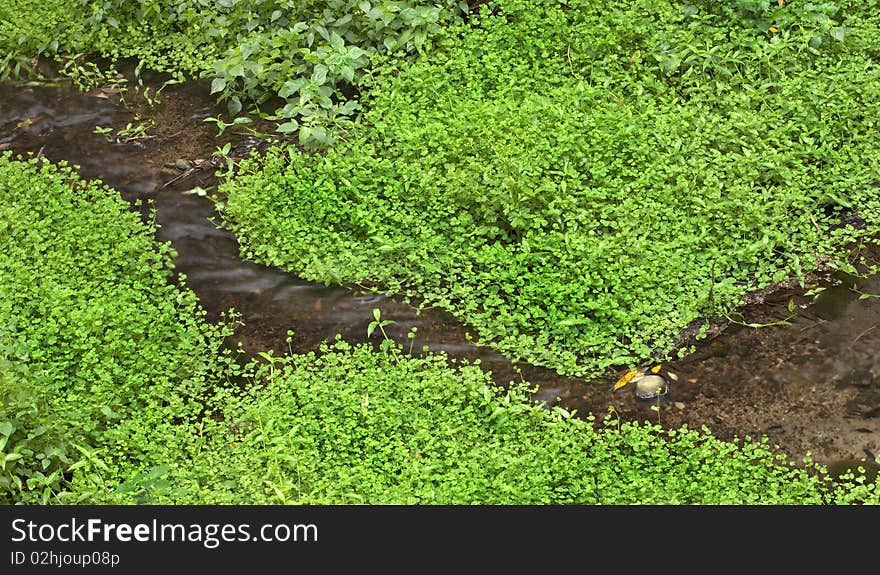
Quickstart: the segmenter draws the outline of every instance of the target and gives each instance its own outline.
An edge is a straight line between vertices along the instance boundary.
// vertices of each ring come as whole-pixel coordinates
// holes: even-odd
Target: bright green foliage
[[[74,16],[78,0],[53,0],[49,9],[42,0],[1,0],[0,5],[0,79],[24,74],[31,68],[29,57],[57,53],[62,47],[67,37],[76,37],[82,34],[85,23]]]
[[[295,132],[303,144],[325,146],[335,141],[337,131],[348,126],[358,104],[352,95],[369,70],[372,56],[388,53],[413,53],[425,49],[442,26],[460,21],[468,5],[458,0],[439,0],[432,2],[377,0],[217,0],[75,0],[47,5],[26,0],[0,0],[0,15],[28,8],[29,16],[12,19],[8,30],[0,26],[0,48],[10,49],[9,64],[0,59],[0,77],[10,71],[14,56],[30,55],[37,51],[67,54],[85,52],[111,58],[135,58],[148,68],[169,72],[179,78],[192,74],[213,77],[211,89],[225,103],[232,116],[259,108],[278,123],[282,133]],[[52,38],[47,46],[34,44],[32,38]],[[63,26],[52,26],[61,19]]]
[[[706,433],[683,429],[667,433],[652,425],[623,424],[619,430],[611,417],[594,432],[593,419],[576,419],[560,409],[549,410],[529,404],[524,386],[501,391],[477,365],[462,365],[450,370],[442,356],[403,359],[339,341],[320,353],[276,358],[256,371],[255,378],[267,382],[230,399],[214,434],[223,440],[203,447],[192,475],[181,471],[181,483],[195,476],[199,491],[209,502],[240,503],[263,501],[279,503],[521,504],[782,503],[822,503],[819,478],[789,467],[765,445],[752,443],[742,446],[719,442]]]
[[[826,490],[821,469],[792,467],[762,443],[724,444],[705,432],[621,423],[610,417],[594,431],[594,418],[578,419],[559,409],[549,410],[529,404],[525,387],[499,388],[478,365],[452,365],[440,354],[415,359],[400,348],[384,352],[338,342],[315,353],[277,357],[266,351],[248,365],[238,366],[221,346],[228,327],[207,325],[191,291],[169,283],[171,248],[153,243],[154,226],[144,225],[112,189],[78,179],[69,168],[39,160],[15,161],[6,152],[0,160],[0,503],[512,503],[748,503],[791,504],[880,502],[876,486],[855,482]]]
[[[244,256],[288,268],[307,278],[327,282],[362,282],[450,310],[506,355],[553,368],[565,374],[586,376],[674,353],[681,330],[693,322],[732,310],[746,292],[826,266],[844,266],[843,247],[880,230],[880,83],[877,2],[841,3],[699,2],[692,5],[650,0],[633,4],[584,0],[538,3],[503,1],[499,13],[444,33],[435,50],[407,65],[393,60],[373,79],[367,110],[343,143],[319,156],[276,148],[263,159],[245,162],[237,176],[223,186],[225,217],[242,242]]]
[[[208,385],[223,382],[230,359],[221,350],[228,328],[205,323],[194,294],[170,283],[171,248],[166,244],[154,246],[154,228],[143,225],[116,192],[98,184],[80,182],[69,168],[35,160],[15,163],[7,152],[0,156],[0,417],[0,433],[6,452],[20,454],[0,473],[0,502],[43,500],[60,487],[68,466],[81,459],[81,450],[100,449],[103,463],[117,469],[138,469],[148,447],[201,417]]]

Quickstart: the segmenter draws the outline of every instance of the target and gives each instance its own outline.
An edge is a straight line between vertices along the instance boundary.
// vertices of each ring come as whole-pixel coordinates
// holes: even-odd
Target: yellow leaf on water
[[[637,370],[630,370],[619,379],[615,384],[612,390],[613,392],[620,388],[628,384],[640,371],[636,369]]]
[[[41,116],[38,115],[24,120],[20,122],[15,127],[19,129],[24,129],[29,127],[41,119]]]

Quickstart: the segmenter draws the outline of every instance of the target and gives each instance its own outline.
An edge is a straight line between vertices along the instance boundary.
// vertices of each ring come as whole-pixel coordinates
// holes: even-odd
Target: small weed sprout
[[[408,333],[407,337],[409,340],[409,349],[408,351],[409,355],[412,355],[413,347],[416,336],[417,328],[416,326],[413,326]]]
[[[381,312],[379,308],[373,308],[372,313],[374,320],[370,322],[367,328],[367,338],[369,339],[376,329],[378,328],[383,336],[383,340],[380,344],[380,349],[388,354],[389,350],[396,362],[399,362],[399,358],[395,349],[397,344],[390,338],[384,328],[397,322],[393,320],[381,320]]]

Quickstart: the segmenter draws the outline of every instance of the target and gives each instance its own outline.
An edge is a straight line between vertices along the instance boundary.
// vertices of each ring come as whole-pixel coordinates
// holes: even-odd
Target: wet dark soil
[[[880,277],[824,277],[827,290],[813,302],[801,289],[777,291],[761,303],[742,309],[745,323],[775,323],[791,315],[787,307],[792,299],[797,305],[787,324],[753,329],[734,324],[715,337],[700,343],[694,353],[665,367],[678,375],[666,395],[654,400],[637,400],[630,386],[611,392],[615,377],[592,382],[562,377],[548,370],[526,365],[515,366],[494,351],[471,344],[467,328],[441,310],[419,310],[405,302],[349,286],[327,286],[306,281],[283,271],[240,260],[236,238],[220,227],[212,201],[198,193],[198,187],[210,191],[216,184],[211,155],[226,142],[234,145],[233,154],[245,154],[264,145],[260,138],[237,127],[219,135],[216,125],[202,120],[219,115],[204,81],[164,87],[158,105],[151,107],[130,87],[123,102],[110,86],[83,94],[66,85],[0,84],[0,148],[77,164],[82,177],[104,180],[130,201],[149,200],[155,208],[159,241],[170,241],[177,252],[176,271],[197,294],[212,321],[234,307],[241,319],[235,338],[249,354],[268,349],[286,351],[288,331],[293,331],[293,352],[313,350],[338,334],[351,342],[364,342],[373,307],[381,308],[383,318],[394,319],[388,335],[404,343],[411,328],[417,328],[415,347],[447,352],[452,359],[479,360],[501,386],[522,378],[538,386],[534,399],[602,417],[612,408],[622,420],[649,420],[670,427],[706,428],[720,439],[765,437],[796,462],[807,455],[837,471],[858,464],[876,472],[875,456],[880,455],[880,298],[859,299],[858,291],[880,295]],[[93,131],[97,125],[122,129],[138,117],[156,119],[146,138],[112,141]],[[146,84],[158,87],[162,79],[152,77]],[[140,211],[149,218],[149,207]]]

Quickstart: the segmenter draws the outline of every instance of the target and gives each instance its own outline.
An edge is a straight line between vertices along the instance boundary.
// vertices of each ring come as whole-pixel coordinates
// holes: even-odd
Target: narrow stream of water
[[[611,381],[589,382],[563,377],[535,366],[515,366],[494,351],[470,343],[466,328],[445,312],[429,309],[420,312],[406,302],[347,287],[317,285],[276,269],[241,260],[235,237],[216,226],[217,215],[209,198],[186,192],[198,186],[209,188],[217,183],[210,169],[198,170],[166,186],[182,173],[183,161],[207,160],[223,142],[243,143],[246,136],[229,132],[218,138],[216,126],[202,120],[217,113],[204,82],[165,87],[158,107],[148,111],[157,122],[146,139],[114,143],[94,131],[96,126],[124,127],[133,120],[134,111],[123,106],[108,91],[78,92],[66,86],[0,85],[0,150],[38,153],[52,161],[64,160],[79,166],[82,177],[102,179],[129,200],[148,199],[154,201],[159,240],[171,242],[179,255],[174,262],[213,320],[232,307],[240,313],[244,324],[235,335],[249,353],[267,349],[285,351],[288,330],[294,331],[293,351],[308,351],[339,334],[351,342],[364,342],[373,307],[381,308],[383,318],[395,320],[388,333],[402,343],[412,327],[417,328],[415,347],[447,352],[452,358],[480,361],[500,385],[522,377],[539,386],[534,399],[602,416],[612,407],[622,419],[645,419],[671,426],[706,427],[724,439],[765,434],[790,455],[798,459],[810,450],[817,461],[832,463],[851,461],[870,466],[874,455],[880,455],[880,298],[858,299],[853,282],[864,292],[880,293],[880,278],[854,279],[829,290],[813,305],[803,306],[790,325],[757,329],[730,329],[683,360],[668,366],[680,376],[660,402],[638,400],[627,390],[611,393]],[[801,304],[810,302],[795,292],[775,294],[773,299],[755,309],[753,321],[774,321],[787,316],[786,305],[791,297]]]

